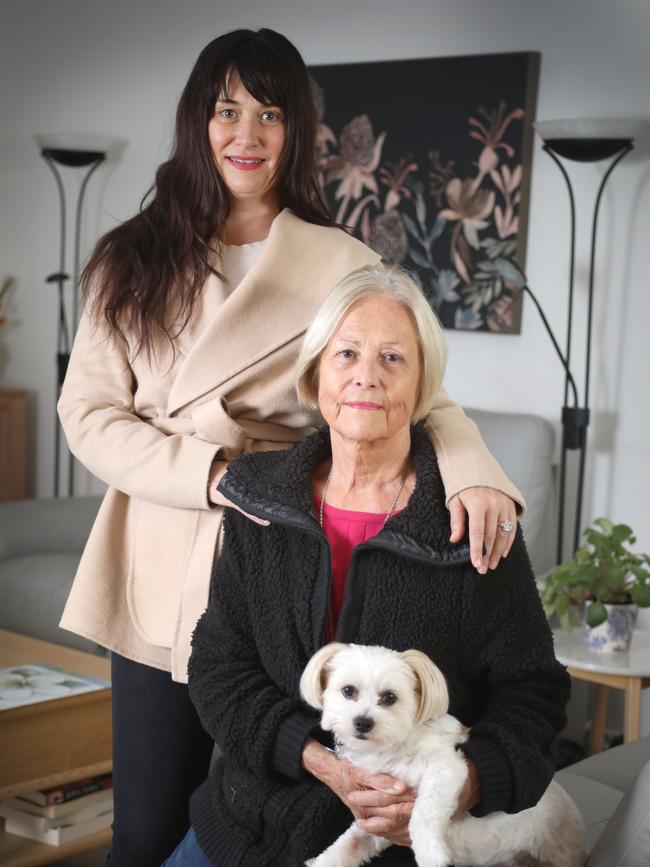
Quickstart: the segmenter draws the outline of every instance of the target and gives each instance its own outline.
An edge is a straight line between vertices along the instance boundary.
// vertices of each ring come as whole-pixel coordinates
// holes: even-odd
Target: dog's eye
[[[346,685],[340,690],[343,696],[348,699],[352,699],[356,698],[357,694],[357,690],[354,686]]]
[[[383,693],[382,693],[379,699],[379,703],[382,705],[390,706],[396,703],[398,697],[392,692],[388,691]]]

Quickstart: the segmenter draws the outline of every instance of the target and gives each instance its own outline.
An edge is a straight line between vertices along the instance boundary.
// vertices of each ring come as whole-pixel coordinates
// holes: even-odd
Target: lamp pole
[[[579,450],[579,460],[573,543],[573,551],[578,548],[580,538],[585,475],[587,434],[590,417],[589,395],[596,249],[599,210],[603,192],[610,175],[623,157],[633,149],[633,139],[603,135],[564,135],[544,136],[544,121],[537,128],[544,141],[543,150],[551,157],[561,172],[566,184],[570,203],[570,242],[566,348],[564,353],[565,365],[564,399],[562,411],[563,436],[560,466],[558,522],[557,537],[557,563],[563,561],[567,455],[569,450]],[[570,177],[559,157],[578,162],[594,162],[606,159],[611,160],[597,191],[592,220],[586,330],[585,379],[582,406],[578,402],[572,407],[568,406],[569,372],[573,326],[573,308],[575,277],[575,199]]]
[[[53,173],[58,192],[60,215],[60,237],[59,270],[46,278],[46,283],[57,284],[58,298],[56,371],[56,403],[59,397],[67,369],[72,341],[78,324],[78,293],[81,221],[84,195],[91,175],[106,158],[106,152],[101,150],[42,145],[41,155]],[[73,276],[72,295],[71,328],[66,310],[64,285],[70,278],[65,269],[66,251],[66,202],[65,189],[58,165],[73,168],[87,168],[80,187],[76,205],[74,229]],[[54,484],[54,498],[61,496],[61,432],[59,419],[55,409]],[[67,495],[72,496],[74,492],[74,458],[68,451],[68,464]]]

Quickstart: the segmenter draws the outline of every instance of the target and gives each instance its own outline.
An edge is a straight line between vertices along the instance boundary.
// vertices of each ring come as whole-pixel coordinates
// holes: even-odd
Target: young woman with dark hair
[[[379,260],[377,254],[333,224],[318,182],[317,119],[308,73],[297,50],[280,33],[240,30],[216,38],[201,52],[179,101],[173,155],[161,166],[139,213],[101,238],[83,273],[85,306],[58,409],[73,454],[109,487],[84,552],[60,625],[112,650],[113,684],[115,822],[110,865],[157,867],[188,830],[188,795],[206,776],[212,743],[201,727],[186,691],[191,632],[207,604],[211,569],[219,541],[225,498],[216,490],[230,460],[244,452],[286,448],[305,439],[318,418],[299,404],[294,389],[294,370],[301,337],[330,288],[350,272]],[[454,538],[461,539],[467,509],[475,565],[483,572],[509,550],[511,535],[497,528],[497,522],[515,521],[515,503],[522,500],[483,445],[474,426],[444,394],[436,402],[428,422],[445,485]]]

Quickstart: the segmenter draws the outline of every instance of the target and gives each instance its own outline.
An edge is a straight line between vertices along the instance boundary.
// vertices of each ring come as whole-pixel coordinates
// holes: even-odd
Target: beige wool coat
[[[330,289],[352,270],[380,261],[373,251],[341,230],[307,224],[285,209],[274,221],[260,256],[233,293],[214,274],[209,277],[188,325],[175,340],[175,353],[162,340],[152,361],[143,352],[133,358],[127,347],[108,334],[103,324],[82,317],[57,409],[72,452],[90,471],[109,485],[84,552],[60,625],[127,657],[171,672],[174,680],[185,681],[192,631],[207,604],[211,566],[217,549],[223,509],[210,506],[207,494],[211,462],[217,457],[228,460],[245,451],[291,447],[310,432],[316,420],[299,406],[294,392],[295,363],[303,334]],[[518,502],[524,502],[485,447],[474,425],[443,393],[431,413],[432,435],[448,497],[469,486],[485,485],[502,490]]]

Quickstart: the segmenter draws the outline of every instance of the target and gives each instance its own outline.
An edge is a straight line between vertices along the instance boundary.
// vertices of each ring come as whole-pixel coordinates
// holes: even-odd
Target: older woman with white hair
[[[230,502],[266,524],[254,523],[234,508],[227,511],[223,549],[213,573],[209,606],[195,630],[189,669],[190,694],[204,726],[224,752],[212,775],[192,797],[192,829],[166,864],[228,865],[300,865],[323,850],[350,824],[350,812],[364,828],[393,842],[373,865],[414,864],[407,826],[415,793],[390,775],[367,775],[331,751],[315,711],[300,701],[299,680],[310,657],[329,640],[424,651],[447,677],[451,713],[472,729],[468,740],[460,746],[470,769],[458,812],[520,811],[538,802],[552,775],[550,743],[563,726],[570,682],[557,662],[520,530],[507,559],[485,577],[472,567],[468,543],[450,543],[444,489],[430,438],[421,424],[438,392],[446,362],[441,328],[422,294],[405,272],[368,266],[349,275],[332,291],[307,331],[299,361],[300,400],[319,409],[328,425],[289,451],[243,455],[231,464],[219,487]]]

